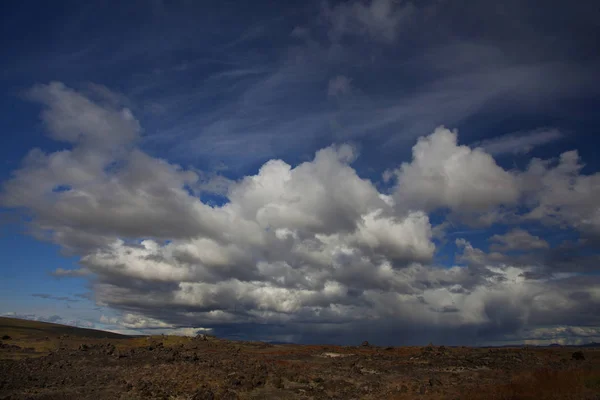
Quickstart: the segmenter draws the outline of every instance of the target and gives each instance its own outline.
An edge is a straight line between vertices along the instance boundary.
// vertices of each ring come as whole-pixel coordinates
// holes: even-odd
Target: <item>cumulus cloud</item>
[[[182,236],[193,236],[210,224],[198,221],[201,214],[191,210],[196,207],[211,209],[188,195],[186,186],[196,184],[198,177],[194,172],[181,170],[178,166],[153,158],[134,148],[126,149],[122,145],[136,139],[139,132],[139,124],[129,111],[114,109],[112,104],[97,103],[60,83],[54,83],[47,85],[39,85],[31,90],[31,97],[45,104],[43,119],[52,138],[69,141],[74,146],[70,149],[47,154],[38,149],[32,150],[25,159],[22,166],[5,185],[2,195],[3,206],[24,208],[37,219],[33,227],[38,236],[49,239],[76,253],[107,246],[120,236],[130,237],[147,236],[170,238]],[[80,271],[67,271],[60,269],[54,272],[60,276],[84,273]],[[106,152],[108,145],[117,146]]]
[[[47,127],[51,137],[57,140],[85,145],[94,146],[95,150],[128,144],[136,139],[140,132],[140,126],[129,109],[114,107],[119,103],[115,99],[116,95],[104,87],[97,85],[92,86],[96,92],[101,89],[104,97],[109,97],[112,102],[108,105],[102,106],[59,82],[53,82],[47,85],[37,85],[27,92],[28,97],[45,105],[46,109],[42,112],[42,119]]]
[[[490,247],[494,250],[502,251],[525,250],[547,249],[551,246],[546,241],[537,236],[532,235],[523,229],[516,228],[503,235],[495,235],[490,238],[494,242]]]
[[[597,200],[600,195],[600,173],[582,176],[581,171],[584,166],[581,162],[577,151],[569,151],[561,154],[558,160],[551,160],[533,159],[525,171],[519,175],[519,183],[526,199],[525,201],[530,210],[525,217],[530,220],[538,220],[546,224],[572,227],[582,232],[595,237],[600,237],[600,207]]]
[[[472,266],[481,267],[494,266],[507,260],[508,259],[503,253],[497,252],[492,252],[488,253],[478,248],[473,247],[470,242],[462,238],[458,238],[454,241],[458,248],[462,249],[462,253],[458,253],[456,259],[459,263],[463,263]]]
[[[103,314],[99,319],[100,323],[104,325],[104,329],[117,333],[128,334],[145,334],[154,335],[161,334],[183,336],[194,336],[200,333],[211,333],[211,328],[193,327],[178,327],[152,318],[148,318],[140,315],[129,313],[125,313],[119,317],[109,317]]]
[[[431,135],[419,139],[412,152],[413,158],[410,163],[403,163],[397,171],[397,183],[394,196],[398,203],[413,208],[418,208],[429,211],[439,208],[446,208],[459,212],[484,211],[499,205],[516,203],[519,196],[518,182],[513,175],[499,167],[491,156],[480,149],[474,149],[457,144],[457,132],[439,126]]]
[[[171,325],[151,318],[146,318],[142,316],[126,313],[119,321],[120,324],[128,328],[133,328],[137,329],[144,328],[168,328],[172,327]]]
[[[453,343],[470,343],[509,337],[543,325],[577,326],[600,322],[587,311],[600,303],[593,280],[573,286],[573,275],[542,274],[534,278],[544,259],[533,264],[507,256],[506,251],[552,250],[544,239],[517,228],[491,238],[493,252],[487,253],[459,238],[457,265],[435,265],[436,241],[447,222],[432,226],[430,213],[442,208],[458,214],[479,213],[493,222],[499,220],[499,207],[528,207],[529,212],[518,216],[549,223],[554,218],[577,229],[590,230],[597,207],[590,198],[598,187],[596,176],[582,176],[576,154],[564,153],[556,167],[547,161],[534,160],[525,172],[503,170],[485,150],[457,144],[457,133],[441,127],[415,144],[412,159],[395,169],[396,185],[390,193],[381,192],[372,181],[361,177],[352,166],[359,153],[350,145],[335,145],[319,150],[312,159],[294,166],[276,158],[263,164],[257,173],[218,186],[226,201],[216,206],[203,203],[198,196],[208,180],[202,174],[150,156],[134,145],[140,123],[112,102],[91,99],[61,84],[36,86],[36,99],[46,106],[43,118],[52,138],[70,143],[71,148],[51,153],[33,149],[2,189],[2,205],[26,210],[31,216],[32,233],[80,256],[81,270],[55,270],[58,276],[89,276],[96,303],[122,313],[120,317],[104,317],[100,322],[115,330],[181,332],[206,329],[225,336],[276,340],[352,342],[367,337],[386,343],[413,343],[432,340]],[[119,142],[119,152],[106,150]]]

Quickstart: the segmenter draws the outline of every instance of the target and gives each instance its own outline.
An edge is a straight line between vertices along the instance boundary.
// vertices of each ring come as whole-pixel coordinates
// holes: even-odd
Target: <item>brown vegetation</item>
[[[600,350],[586,348],[583,359],[573,355],[576,349],[562,348],[539,349],[533,348],[513,349],[451,348],[440,346],[383,348],[371,345],[350,347],[328,346],[274,345],[266,343],[228,341],[209,337],[205,339],[168,336],[134,337],[116,336],[104,339],[98,331],[85,332],[73,327],[68,335],[38,322],[18,327],[3,319],[0,329],[0,335],[12,336],[11,340],[2,342],[0,350],[0,399],[164,399],[168,400],[201,399],[414,399],[600,399]]]

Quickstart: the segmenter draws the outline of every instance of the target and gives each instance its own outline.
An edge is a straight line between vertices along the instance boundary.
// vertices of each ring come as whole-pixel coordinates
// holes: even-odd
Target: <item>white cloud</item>
[[[429,211],[438,208],[447,208],[459,212],[485,211],[503,204],[513,205],[519,198],[519,189],[517,181],[513,175],[499,167],[491,156],[480,149],[473,149],[457,144],[457,133],[440,126],[429,136],[420,138],[412,150],[413,158],[411,163],[403,163],[397,171],[397,183],[394,196],[398,204]]]
[[[78,92],[68,88],[60,82],[53,82],[47,85],[37,85],[27,93],[30,98],[43,104],[47,107],[42,114],[42,118],[45,123],[52,138],[57,140],[93,146],[96,151],[107,147],[113,149],[118,146],[127,145],[136,139],[140,132],[140,127],[138,122],[133,116],[130,110],[126,108],[119,109],[113,104],[101,105],[92,101]],[[111,99],[115,96],[104,87],[103,89],[104,96],[111,93]],[[98,90],[99,86],[93,86]]]
[[[523,193],[532,209],[527,218],[546,220],[559,203],[561,220],[579,228],[598,209],[592,198],[597,188],[597,176],[581,176],[576,154],[564,153],[557,167],[536,159],[524,173],[504,171],[486,151],[458,145],[456,133],[440,127],[413,146],[413,159],[396,170],[397,183],[391,196],[380,192],[372,181],[360,177],[352,165],[358,154],[351,145],[330,146],[317,152],[313,159],[294,166],[276,158],[265,163],[256,174],[225,183],[220,190],[229,201],[220,207],[203,204],[194,194],[207,182],[204,175],[152,157],[137,148],[124,148],[120,153],[109,152],[95,140],[105,136],[114,144],[112,125],[94,118],[85,120],[87,140],[71,135],[83,117],[64,111],[74,109],[119,120],[113,127],[120,128],[119,112],[110,104],[93,103],[78,93],[57,84],[37,87],[39,97],[46,106],[45,120],[53,138],[71,142],[72,148],[48,154],[33,150],[2,190],[2,204],[31,212],[33,232],[81,256],[82,270],[56,270],[57,275],[93,274],[91,282],[97,303],[125,312],[121,318],[105,317],[100,321],[117,329],[190,333],[195,325],[230,332],[242,325],[248,337],[295,337],[301,340],[315,340],[367,328],[389,338],[395,332],[402,338],[444,337],[452,330],[460,342],[517,332],[531,323],[578,324],[589,317],[584,310],[600,301],[593,291],[594,281],[570,287],[571,274],[551,280],[525,278],[530,269],[498,252],[486,253],[463,240],[456,243],[463,249],[457,260],[467,266],[446,268],[432,265],[436,249],[433,238],[442,228],[432,228],[428,212],[445,207],[458,214],[475,212],[494,216],[500,206],[517,206]],[[515,230],[492,239],[506,248],[544,248],[543,239]],[[125,127],[138,127],[137,121],[127,116]],[[55,122],[59,117],[75,121]],[[561,311],[552,316],[550,308]],[[135,137],[138,128],[128,131]]]
[[[118,323],[127,328],[133,329],[150,328],[172,328],[172,325],[155,319],[129,313],[125,313]]]
[[[557,163],[553,160],[532,159],[526,171],[519,175],[519,182],[530,210],[525,217],[532,220],[539,220],[547,224],[555,224],[571,227],[588,234],[598,237],[600,233],[600,206],[597,200],[600,196],[600,173],[588,175],[581,175],[582,164],[576,150],[562,153]]]

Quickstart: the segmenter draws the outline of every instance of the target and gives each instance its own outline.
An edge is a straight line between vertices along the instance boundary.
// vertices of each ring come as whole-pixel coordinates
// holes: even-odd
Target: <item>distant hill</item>
[[[63,335],[67,335],[80,338],[98,338],[121,339],[132,338],[130,336],[99,330],[75,327],[59,324],[20,319],[4,317],[0,317],[0,337],[7,335],[14,339],[26,338],[45,337],[55,337]]]
[[[534,346],[537,347],[544,347],[555,348],[570,347],[587,348],[591,348],[600,347],[600,343],[593,342],[589,342],[591,343],[587,343],[578,345],[563,345],[555,343],[551,344],[547,346]]]
[[[512,345],[490,346],[482,346],[482,348],[595,348],[600,347],[600,343],[592,342],[578,345],[571,344],[563,345],[557,343],[553,343],[548,345],[530,345],[520,344]]]
[[[592,342],[591,343],[583,344],[576,347],[600,347],[600,343]]]

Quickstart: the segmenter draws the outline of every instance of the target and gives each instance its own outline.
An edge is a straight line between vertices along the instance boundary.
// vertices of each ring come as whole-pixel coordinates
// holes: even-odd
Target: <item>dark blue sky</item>
[[[596,288],[574,296],[571,281],[588,274],[595,276],[600,215],[594,195],[600,194],[597,127],[600,121],[600,57],[595,39],[600,31],[600,8],[595,2],[527,1],[486,2],[433,0],[415,2],[384,0],[270,2],[118,1],[5,2],[1,6],[0,123],[2,133],[1,151],[0,312],[122,330],[209,328],[237,336],[258,337],[253,324],[274,324],[262,337],[306,341],[309,328],[349,342],[355,339],[331,329],[331,323],[365,324],[357,315],[371,310],[377,318],[410,321],[437,341],[467,331],[465,343],[528,339],[585,341],[596,322],[581,322],[600,303]],[[500,318],[494,310],[507,299],[518,295],[526,305]],[[373,336],[385,343],[411,336],[398,325]],[[565,313],[549,319],[543,308],[563,303]],[[433,316],[420,319],[412,314],[423,305]],[[561,299],[545,298],[555,285],[560,285]],[[534,275],[513,287],[498,282]],[[278,162],[278,158],[293,168],[290,178]],[[444,322],[455,308],[456,322]],[[159,310],[172,307],[173,316]],[[244,231],[253,238],[237,238]]]

